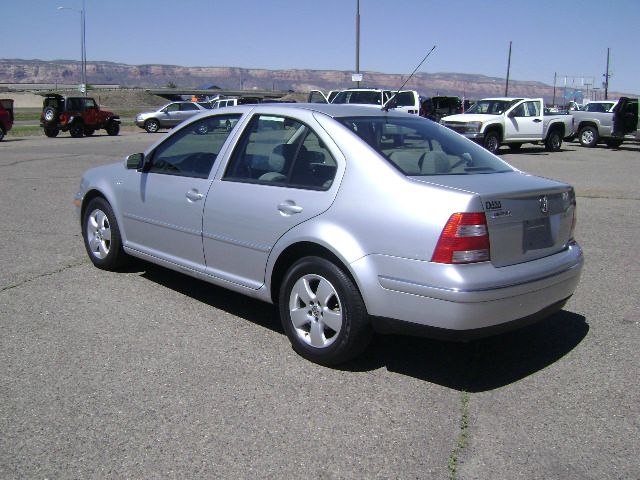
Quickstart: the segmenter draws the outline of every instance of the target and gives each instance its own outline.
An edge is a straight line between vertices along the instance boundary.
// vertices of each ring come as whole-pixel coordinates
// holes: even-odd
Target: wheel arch
[[[313,256],[320,257],[332,262],[349,276],[358,289],[361,289],[353,274],[345,261],[327,247],[311,241],[301,241],[290,245],[281,252],[275,262],[271,271],[270,280],[270,294],[271,300],[274,304],[278,304],[279,297],[282,281],[287,271],[295,262],[304,257]]]
[[[102,189],[96,186],[92,186],[84,193],[79,210],[79,219],[81,226],[87,207],[92,200],[96,198],[103,198],[111,206],[117,221],[121,237],[124,243],[126,237],[123,228],[123,224],[120,210],[115,199],[113,192],[109,192],[108,189]]]
[[[587,127],[593,127],[597,130],[599,135],[599,124],[596,122],[592,120],[586,120],[588,121],[583,121],[579,123],[576,129],[576,132],[579,132],[582,128]]]
[[[486,126],[484,131],[483,133],[485,136],[490,133],[493,132],[497,132],[497,133],[499,137],[499,141],[502,142],[504,141],[504,130],[502,125],[498,123],[493,123]]]

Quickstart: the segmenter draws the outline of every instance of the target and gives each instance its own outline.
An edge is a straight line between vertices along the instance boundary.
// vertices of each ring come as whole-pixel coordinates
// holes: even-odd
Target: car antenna
[[[398,89],[384,105],[382,108],[383,111],[388,112],[391,102],[400,92],[413,76],[420,67],[426,60],[437,46],[435,44],[431,49],[425,56],[422,60],[416,67],[399,89]]]

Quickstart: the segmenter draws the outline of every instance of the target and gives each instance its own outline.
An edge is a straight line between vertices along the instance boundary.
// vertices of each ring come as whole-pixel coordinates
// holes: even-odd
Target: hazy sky
[[[438,47],[419,71],[473,73],[505,78],[509,40],[513,41],[511,69],[511,79],[533,80],[553,84],[554,72],[558,72],[558,85],[562,85],[565,77],[584,77],[600,86],[605,71],[607,48],[611,48],[610,71],[610,91],[640,93],[640,0],[360,0],[361,30],[360,70],[409,74],[434,44]],[[131,64],[158,63],[191,66],[229,66],[275,69],[355,69],[355,0],[86,0],[87,58]],[[80,9],[82,0],[0,0],[3,31],[0,58],[42,59],[80,59],[79,14],[72,11],[57,11],[59,5]]]

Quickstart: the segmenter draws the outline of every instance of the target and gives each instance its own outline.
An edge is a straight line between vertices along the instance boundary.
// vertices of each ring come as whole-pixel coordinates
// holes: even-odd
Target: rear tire
[[[2,126],[0,126],[0,141],[2,141],[5,135],[5,132]]]
[[[56,137],[59,133],[59,129],[55,128],[45,127],[44,130],[45,135],[50,138],[52,138]]]
[[[490,131],[485,135],[483,143],[484,147],[490,152],[495,154],[498,150],[500,146],[500,138],[498,132],[494,131]]]
[[[79,124],[74,124],[69,127],[69,132],[72,138],[80,138],[82,137],[84,133],[84,129],[83,125]]]
[[[87,136],[91,136],[95,133],[95,129],[90,127],[85,127],[84,130],[84,135]]]
[[[586,126],[581,128],[578,135],[578,138],[581,145],[588,148],[592,148],[596,146],[599,138],[598,132],[596,128],[592,126]]]
[[[109,136],[117,136],[119,132],[120,128],[120,127],[119,123],[112,121],[111,121],[107,124],[106,129],[106,131]]]
[[[550,152],[556,152],[560,150],[562,143],[562,137],[559,130],[555,129],[548,133],[547,137],[545,141],[545,149]]]
[[[343,270],[327,259],[316,257],[304,257],[294,264],[285,275],[279,295],[279,306],[282,325],[295,351],[303,357],[321,365],[330,366],[345,362],[360,354],[369,343],[372,333],[368,315],[360,293],[352,280]]]

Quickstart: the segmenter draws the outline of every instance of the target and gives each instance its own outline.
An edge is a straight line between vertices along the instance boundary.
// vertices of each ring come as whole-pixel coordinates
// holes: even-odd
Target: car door
[[[180,105],[180,109],[178,113],[180,117],[181,121],[183,121],[195,115],[195,114],[200,113],[201,109],[194,103],[190,102],[186,102],[181,104]]]
[[[216,128],[221,116],[211,116],[190,124],[171,135],[146,156],[144,169],[128,177],[122,186],[123,196],[122,204],[124,231],[126,235],[126,246],[155,257],[198,271],[204,270],[204,259],[202,243],[202,214],[206,196],[211,182],[209,174],[230,132],[225,129]],[[230,121],[234,127],[241,114],[225,115],[222,122]]]
[[[275,115],[256,114],[252,117],[235,146],[225,171],[219,174],[210,189],[203,219],[203,239],[207,273],[234,283],[257,289],[264,283],[266,263],[272,248],[281,236],[293,227],[318,215],[330,207],[337,189],[332,187],[337,171],[336,155],[328,149],[331,139],[318,128],[314,129],[301,121]],[[314,120],[309,112],[309,123]]]
[[[626,134],[632,133],[638,129],[638,100],[625,97],[621,97],[613,109],[613,130],[612,134],[615,136],[623,136]]]
[[[180,123],[181,119],[179,115],[180,104],[176,102],[169,104],[160,110],[158,117],[159,122],[162,127],[173,127]]]
[[[516,105],[512,110],[507,113],[505,124],[506,138],[525,141],[540,140],[543,136],[543,118],[542,99],[524,101]]]

